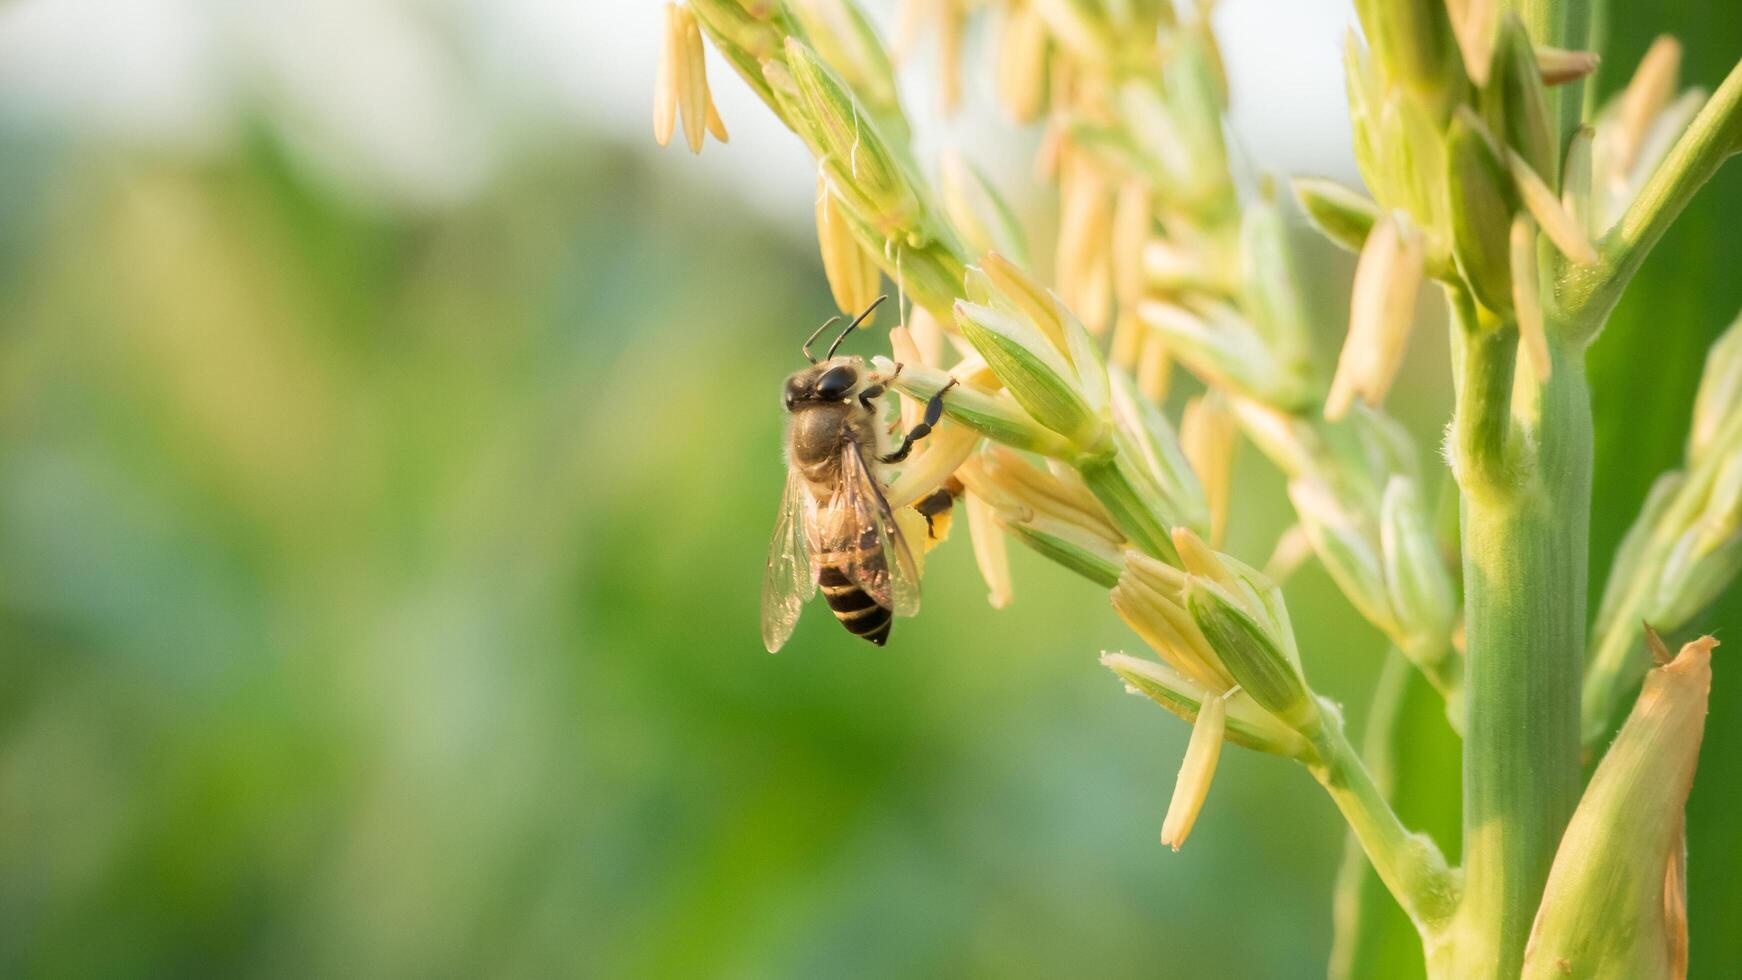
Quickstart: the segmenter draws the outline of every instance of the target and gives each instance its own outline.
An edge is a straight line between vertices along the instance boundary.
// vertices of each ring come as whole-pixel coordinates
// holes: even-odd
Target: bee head
[[[866,372],[863,360],[858,357],[836,357],[810,366],[790,376],[786,383],[784,393],[784,406],[789,412],[806,403],[840,402],[849,399],[862,388]]]

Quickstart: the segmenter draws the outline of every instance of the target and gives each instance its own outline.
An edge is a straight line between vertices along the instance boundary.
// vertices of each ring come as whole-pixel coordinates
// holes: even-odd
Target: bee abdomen
[[[890,611],[877,604],[871,595],[852,582],[839,567],[823,566],[819,573],[819,585],[832,612],[848,631],[880,646],[884,645],[891,631],[892,619]]]

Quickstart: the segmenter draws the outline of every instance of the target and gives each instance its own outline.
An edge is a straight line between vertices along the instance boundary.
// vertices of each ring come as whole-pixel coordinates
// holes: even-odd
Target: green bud
[[[1216,696],[1165,664],[1120,653],[1104,653],[1100,661],[1125,683],[1129,691],[1148,698],[1188,722],[1194,722],[1202,704],[1207,698]],[[1285,726],[1247,697],[1238,695],[1228,700],[1226,737],[1237,744],[1260,751],[1300,759],[1308,758],[1311,751],[1309,743],[1297,732]]]
[[[1305,353],[1310,345],[1310,328],[1299,286],[1287,229],[1280,210],[1273,200],[1261,196],[1246,205],[1242,222],[1242,274],[1245,308],[1275,357],[1285,363],[1286,369],[1304,375],[1311,372]]]
[[[1362,45],[1355,31],[1351,28],[1345,36],[1344,57],[1346,98],[1349,106],[1354,155],[1365,184],[1379,201],[1396,203],[1396,195],[1381,153],[1386,140],[1381,129],[1381,116],[1385,98],[1369,53]]]
[[[1453,121],[1448,136],[1448,186],[1451,207],[1452,251],[1459,268],[1478,300],[1491,310],[1503,313],[1511,310],[1510,253],[1510,228],[1516,207],[1509,174],[1473,113],[1461,108]]]
[[[1665,630],[1679,628],[1718,597],[1742,569],[1742,530],[1734,513],[1708,512],[1679,536],[1666,557],[1654,600],[1646,612],[1647,619]],[[1738,458],[1736,469],[1742,470],[1742,458]]]
[[[983,305],[959,301],[954,306],[955,319],[961,331],[1020,405],[1040,424],[1066,438],[1082,452],[1095,451],[1105,439],[1108,425],[1086,400],[1072,366],[1040,330],[1017,317]]]
[[[1270,405],[1289,410],[1304,410],[1318,399],[1308,364],[1300,360],[1281,360],[1258,330],[1234,308],[1222,303],[1205,303],[1199,311],[1169,302],[1149,300],[1139,303],[1136,314],[1142,322],[1166,336],[1169,352],[1201,377]]]
[[[876,111],[880,119],[886,119],[891,108],[899,113],[898,91],[893,66],[877,34],[856,3],[851,0],[788,0],[786,7],[794,13],[806,36],[823,60],[833,68],[859,99]]]
[[[1084,483],[1105,508],[1115,524],[1134,546],[1146,554],[1170,562],[1178,560],[1169,536],[1170,518],[1169,505],[1157,484],[1128,451],[1117,451],[1078,459],[1076,468]]]
[[[1014,516],[999,511],[999,521],[1006,530],[1033,550],[1052,561],[1108,589],[1117,585],[1120,573],[1120,554],[1102,539],[1066,524],[1041,518],[1021,520]]]
[[[827,150],[824,144],[824,132],[805,112],[797,83],[784,61],[779,58],[770,58],[759,62],[759,76],[778,117],[790,127],[817,160],[826,158]]]
[[[1389,83],[1406,87],[1440,120],[1446,119],[1463,95],[1466,83],[1461,57],[1444,0],[1361,0],[1356,7],[1378,62]]]
[[[1557,143],[1555,125],[1548,109],[1547,94],[1527,30],[1515,12],[1508,11],[1502,17],[1494,51],[1489,83],[1481,92],[1482,114],[1490,130],[1522,157],[1537,174],[1551,175],[1556,172]]]
[[[776,25],[753,16],[734,0],[691,0],[689,5],[702,29],[725,59],[776,114],[791,127],[793,123],[786,108],[776,97],[766,76],[763,61],[778,57],[781,50],[781,33]]]
[[[1109,397],[1106,364],[1098,346],[1072,310],[1051,291],[1044,288],[1024,270],[997,253],[986,253],[979,267],[968,267],[963,282],[968,299],[1019,320],[1045,338],[1053,350],[1067,358],[1082,397],[1093,412],[1100,415],[1107,406]]]
[[[1111,392],[1108,367],[1100,347],[1073,311],[1049,291],[1047,295],[1051,300],[1061,322],[1066,342],[1066,351],[1076,372],[1079,388],[1086,402],[1098,417],[1103,416],[1110,405]]]
[[[1677,977],[1686,975],[1685,808],[1695,774],[1708,706],[1711,678],[1710,657],[1715,641],[1707,637],[1684,646],[1674,660],[1649,672],[1631,714],[1601,761],[1560,841],[1527,946],[1522,976],[1527,980],[1560,980],[1565,977]],[[1668,654],[1650,633],[1660,660]]]
[[[1089,147],[1098,147],[1113,158],[1126,158],[1157,181],[1160,191],[1184,198],[1191,196],[1182,190],[1190,185],[1194,169],[1190,146],[1159,85],[1151,79],[1134,79],[1121,86],[1117,95],[1119,113],[1126,125],[1117,128],[1099,127],[1089,124],[1073,127],[1073,137],[1083,137]]]
[[[1187,526],[1208,534],[1209,508],[1206,494],[1201,482],[1184,455],[1174,428],[1156,406],[1139,395],[1133,382],[1121,372],[1112,372],[1112,413],[1122,451],[1142,461],[1165,505],[1163,510],[1168,527]]]
[[[1206,32],[1188,31],[1175,35],[1173,48],[1163,65],[1162,74],[1168,103],[1193,163],[1192,186],[1205,196],[1227,188],[1227,152],[1223,132],[1223,106],[1220,83]]]
[[[1614,629],[1634,630],[1637,623],[1619,621],[1629,596],[1638,586],[1642,577],[1659,577],[1660,560],[1653,557],[1651,545],[1661,523],[1686,482],[1684,473],[1672,471],[1660,475],[1654,483],[1639,514],[1626,533],[1615,555],[1593,627],[1593,635],[1600,637]]]
[[[1190,615],[1234,679],[1255,702],[1298,731],[1309,726],[1317,717],[1317,706],[1307,690],[1303,679],[1272,630],[1276,624],[1262,624],[1224,588],[1198,575],[1188,579],[1185,599]]]
[[[1738,444],[1721,462],[1700,519],[1705,528],[1700,542],[1703,547],[1713,547],[1718,541],[1730,538],[1742,525],[1742,444]]]
[[[1686,454],[1690,466],[1697,466],[1719,441],[1727,422],[1734,429],[1734,419],[1742,415],[1742,317],[1739,317],[1709,349],[1695,403]]]
[[[756,17],[735,0],[691,0],[688,4],[702,26],[723,53],[741,55],[754,62],[777,55],[781,47],[782,25],[770,19]]]
[[[1450,576],[1438,552],[1412,480],[1397,475],[1388,482],[1381,506],[1380,531],[1385,579],[1398,624],[1408,634],[1405,648],[1415,650],[1448,650],[1456,611]]]
[[[1380,410],[1358,405],[1349,413],[1347,428],[1331,433],[1331,451],[1341,459],[1343,472],[1355,471],[1360,474],[1364,489],[1371,489],[1375,496],[1380,494],[1392,474],[1400,474],[1415,480],[1419,479],[1418,447],[1414,437],[1396,419]]]
[[[1312,478],[1296,478],[1288,484],[1289,495],[1315,553],[1340,590],[1366,619],[1388,635],[1401,634],[1401,628],[1392,605],[1391,594],[1371,530],[1361,521],[1356,510],[1344,505],[1325,482]]]
[[[1394,196],[1380,198],[1382,203],[1405,210],[1423,228],[1438,234],[1446,228],[1449,218],[1446,181],[1446,147],[1441,128],[1415,100],[1395,92],[1386,99],[1380,118],[1383,143],[1381,148]]]
[[[1073,453],[1070,444],[1038,423],[1007,393],[992,394],[964,385],[958,385],[950,389],[944,400],[944,412],[946,417],[981,433],[994,441],[1016,448],[1056,457],[1067,457]],[[873,365],[880,374],[894,379],[889,383],[898,391],[923,402],[944,388],[952,378],[944,371],[904,362],[897,374],[895,363],[883,357],[873,358]]]
[[[1316,228],[1329,239],[1350,252],[1359,254],[1369,233],[1380,217],[1381,212],[1377,204],[1360,192],[1328,178],[1296,177],[1291,180],[1292,189],[1304,212]]]
[[[801,127],[815,133],[821,153],[840,178],[834,184],[845,193],[856,191],[863,199],[864,217],[886,232],[914,227],[921,212],[919,200],[889,143],[834,70],[810,48],[793,36],[785,39],[786,59],[798,93],[798,112],[803,118]]]

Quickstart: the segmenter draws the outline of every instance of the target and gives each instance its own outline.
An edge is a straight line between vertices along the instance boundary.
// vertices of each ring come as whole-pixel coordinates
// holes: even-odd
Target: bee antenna
[[[887,295],[881,295],[875,300],[835,338],[825,356],[825,360],[833,357],[835,352],[847,336],[872,314],[879,305],[887,299]]]
[[[816,341],[817,337],[834,323],[840,320],[840,316],[836,315],[831,317],[814,331],[801,346],[802,351],[811,364],[815,364],[818,360],[810,353],[809,346]]]

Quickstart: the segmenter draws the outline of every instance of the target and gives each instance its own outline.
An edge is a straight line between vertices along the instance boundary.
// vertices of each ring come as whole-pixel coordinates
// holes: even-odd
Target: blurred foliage
[[[1322,976],[1342,824],[1312,782],[1283,761],[1230,752],[1189,848],[1174,855],[1155,841],[1187,729],[1120,691],[1093,657],[1134,643],[1093,588],[1018,554],[1016,606],[990,611],[962,539],[929,562],[926,612],[879,652],[810,609],[786,654],[762,654],[755,629],[761,566],[781,481],[777,392],[805,331],[830,308],[809,240],[784,238],[718,192],[661,177],[643,152],[578,143],[514,167],[468,205],[413,215],[354,200],[306,177],[263,135],[218,162],[110,152],[7,135],[0,148],[0,575],[0,976],[585,974],[614,976],[1149,975],[1303,977]],[[1700,352],[1742,302],[1722,221],[1742,207],[1742,176],[1724,173],[1653,259],[1596,351],[1599,571],[1656,471],[1677,459]],[[1742,695],[1720,653],[1705,759],[1689,816],[1694,973],[1714,977],[1741,959],[1742,858],[1728,824],[1742,770]],[[1383,647],[1314,567],[1290,583],[1290,600],[1315,682],[1362,714]],[[1742,44],[1742,13],[1687,0],[1652,24],[1617,23],[1610,64],[1629,65],[1658,28],[1689,38],[1687,77],[1714,82]],[[1400,807],[1454,846],[1456,745],[1430,709],[1406,736]],[[1260,559],[1286,519],[1277,476],[1243,454],[1230,550]],[[1437,378],[1399,410],[1430,443],[1447,407]],[[1742,621],[1734,592],[1711,623]]]
[[[1590,361],[1597,440],[1591,547],[1599,574],[1645,498],[1651,479],[1672,465],[1684,442],[1700,367],[1709,346],[1742,309],[1742,282],[1734,274],[1739,248],[1735,217],[1742,212],[1742,160],[1732,158],[1658,247],[1594,347]],[[1733,656],[1714,660],[1714,679],[1700,766],[1688,807],[1690,977],[1734,976],[1742,959],[1742,931],[1734,927],[1742,901],[1742,856],[1735,819],[1742,795],[1742,679]],[[1616,4],[1606,65],[1634,65],[1656,33],[1669,32],[1684,41],[1683,79],[1713,89],[1742,55],[1742,5],[1679,0],[1652,8],[1650,17],[1626,16]],[[1742,588],[1732,585],[1723,598],[1674,641],[1709,632],[1734,645],[1731,629],[1742,622]],[[1626,81],[1620,71],[1605,71],[1604,88],[1610,91]],[[1604,580],[1593,574],[1594,591]]]

